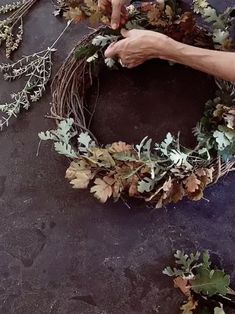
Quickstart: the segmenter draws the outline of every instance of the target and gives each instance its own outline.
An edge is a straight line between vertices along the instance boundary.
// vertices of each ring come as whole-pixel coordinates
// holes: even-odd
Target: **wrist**
[[[182,48],[182,44],[167,36],[162,34],[156,33],[154,37],[153,36],[152,46],[154,50],[154,58],[159,58],[164,60],[175,61],[175,63],[179,57],[180,59],[180,52]]]

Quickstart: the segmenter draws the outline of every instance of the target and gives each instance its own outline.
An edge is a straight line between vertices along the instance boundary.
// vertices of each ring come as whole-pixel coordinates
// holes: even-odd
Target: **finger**
[[[118,1],[113,1],[112,4],[112,11],[111,22],[111,26],[113,29],[117,29],[118,28],[120,24],[121,10],[122,6],[120,2]]]
[[[125,38],[129,37],[130,33],[131,32],[127,30],[123,28],[122,30],[121,28],[121,35]]]
[[[106,58],[110,58],[114,57],[118,55],[118,45],[117,43],[114,43],[110,44],[108,48],[107,48],[105,52],[105,56]]]

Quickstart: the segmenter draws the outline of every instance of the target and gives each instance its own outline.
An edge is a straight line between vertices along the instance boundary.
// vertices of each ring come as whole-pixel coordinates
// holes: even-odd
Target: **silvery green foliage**
[[[107,67],[112,68],[114,67],[116,63],[114,59],[110,58],[105,58],[105,65],[106,63]]]
[[[110,35],[97,35],[92,41],[92,45],[101,47],[103,48],[109,44],[113,42],[116,42],[118,38],[118,36]]]
[[[78,133],[73,131],[73,124],[74,120],[70,118],[69,119],[63,120],[59,123],[57,129],[39,133],[39,138],[44,141],[46,140],[50,140],[54,141],[54,147],[56,152],[67,157],[72,158],[76,158],[77,154],[70,144],[70,139],[74,137],[74,136]]]
[[[52,53],[56,50],[53,48],[47,48],[49,49],[24,57],[18,61],[12,64],[4,64],[0,65],[0,70],[3,74],[4,79],[10,81],[18,79],[23,76],[27,78],[27,80],[22,90],[18,92],[10,94],[11,101],[4,104],[0,104],[0,112],[2,112],[2,116],[0,120],[0,129],[3,129],[4,126],[8,126],[10,119],[18,116],[18,115],[22,109],[28,110],[31,104],[39,100],[42,96],[46,86],[50,78],[51,74],[52,60],[51,62]]]
[[[38,135],[41,141],[51,140],[54,141],[54,147],[56,152],[69,158],[76,158],[80,155],[78,154],[85,155],[88,153],[90,148],[95,147],[95,142],[87,132],[81,132],[77,139],[77,146],[76,150],[72,146],[70,142],[77,134],[73,127],[74,121],[71,117],[67,119],[63,120],[58,124],[57,129],[39,133]]]
[[[226,314],[224,311],[223,306],[221,303],[221,307],[215,307],[214,310],[214,314]]]
[[[97,52],[91,56],[89,58],[88,57],[86,61],[89,63],[93,62],[98,59],[98,53]]]
[[[79,153],[83,154],[88,152],[91,147],[95,147],[95,143],[91,137],[88,133],[89,132],[83,132],[79,134],[78,139],[78,147]]]
[[[198,251],[194,255],[192,252],[189,256],[187,253],[186,255],[184,251],[177,250],[175,254],[174,255],[176,261],[174,262],[181,268],[172,268],[168,266],[163,270],[163,274],[170,276],[170,277],[175,276],[180,276],[184,278],[191,279],[194,277],[193,270],[196,268],[198,268],[203,264],[199,262],[199,259],[201,255]],[[205,261],[205,263],[208,263],[208,252],[203,253],[203,261]]]
[[[146,177],[138,183],[138,191],[141,193],[148,192],[152,191],[155,185],[155,181],[153,179]]]
[[[15,10],[21,7],[21,5],[25,2],[23,1],[16,1],[18,2],[14,2],[10,4],[7,4],[0,6],[0,14],[5,14]]]

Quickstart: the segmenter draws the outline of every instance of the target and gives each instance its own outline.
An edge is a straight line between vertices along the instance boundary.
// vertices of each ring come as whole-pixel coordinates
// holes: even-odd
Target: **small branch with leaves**
[[[31,103],[36,102],[41,98],[45,90],[46,85],[50,79],[51,73],[52,59],[52,53],[56,50],[53,48],[49,48],[45,50],[25,57],[24,57],[15,63],[11,64],[6,64],[0,65],[0,71],[3,73],[4,79],[10,81],[18,79],[23,76],[27,77],[27,81],[22,90],[16,93],[12,93],[11,96],[12,101],[4,104],[0,104],[0,110],[3,114],[0,120],[0,129],[2,130],[4,126],[8,126],[10,119],[18,116],[19,112],[23,109],[28,110]]]
[[[5,14],[12,13],[7,17],[3,20],[0,20],[0,46],[5,42],[6,57],[10,59],[12,52],[18,49],[23,39],[23,17],[27,14],[30,9],[38,0],[22,0],[24,1],[19,1],[11,4],[7,4],[0,7],[0,14]]]
[[[13,118],[16,118],[22,109],[28,110],[31,104],[38,101],[42,96],[45,90],[46,86],[49,81],[51,76],[52,60],[52,53],[56,51],[54,47],[69,26],[69,22],[65,28],[56,40],[52,45],[52,46],[44,50],[25,57],[14,63],[4,64],[0,64],[0,70],[3,74],[4,79],[8,81],[12,81],[26,76],[27,80],[22,90],[16,93],[12,93],[10,96],[12,101],[1,105],[0,103],[0,111],[2,114],[0,120],[0,130],[9,125],[9,121]]]
[[[212,314],[225,314],[224,309],[224,305],[226,305],[234,307],[235,292],[230,287],[230,276],[223,271],[212,266],[209,253],[207,251],[202,254],[197,251],[195,254],[191,253],[190,255],[186,254],[182,251],[178,250],[174,255],[175,259],[175,268],[167,267],[164,269],[163,274],[172,277],[174,282],[174,286],[179,289],[187,298],[187,302],[184,303],[181,308],[182,314],[195,314],[199,313]]]

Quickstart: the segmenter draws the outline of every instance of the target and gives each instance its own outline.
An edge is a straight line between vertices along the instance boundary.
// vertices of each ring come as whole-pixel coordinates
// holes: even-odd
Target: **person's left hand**
[[[143,30],[132,30],[128,31],[124,29],[121,32],[124,39],[110,45],[105,52],[105,57],[118,57],[121,64],[125,67],[132,68],[137,66],[141,64],[147,60],[154,58],[160,58],[166,53],[167,45],[166,46],[168,36],[151,31]]]

